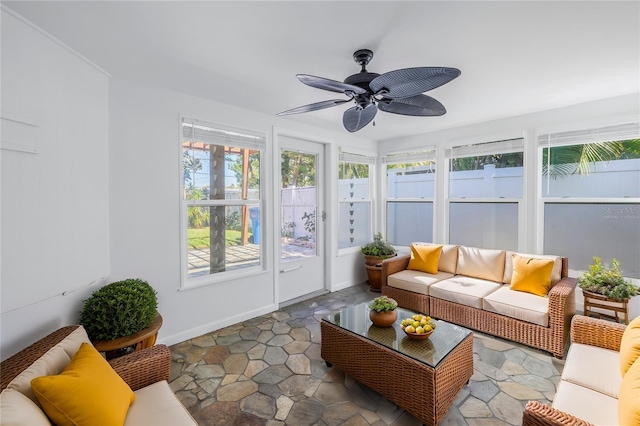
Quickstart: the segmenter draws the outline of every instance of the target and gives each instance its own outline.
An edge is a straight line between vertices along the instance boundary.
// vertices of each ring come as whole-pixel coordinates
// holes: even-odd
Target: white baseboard
[[[236,324],[240,322],[266,314],[277,310],[278,306],[274,304],[271,304],[252,311],[244,312],[235,316],[226,318],[223,320],[216,321],[186,330],[169,336],[165,336],[158,339],[158,343],[170,346],[211,332],[217,330]]]
[[[347,280],[349,281],[344,281],[340,283],[338,283],[332,286],[331,291],[332,292],[338,291],[341,290],[361,284],[363,282],[355,282],[352,280]]]

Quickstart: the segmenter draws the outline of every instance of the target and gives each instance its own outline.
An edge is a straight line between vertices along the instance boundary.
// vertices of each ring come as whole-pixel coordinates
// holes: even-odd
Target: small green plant
[[[379,296],[372,301],[369,305],[370,309],[377,312],[383,312],[392,311],[396,309],[398,305],[395,300],[386,296]]]
[[[394,256],[396,252],[395,248],[389,243],[384,240],[380,232],[379,232],[374,235],[373,241],[361,247],[361,250],[364,255],[375,256],[382,258],[388,258]]]
[[[302,218],[305,222],[304,221],[304,226],[307,231],[311,233],[315,233],[316,229],[316,220],[315,222],[316,216],[315,211],[309,213],[305,212]]]
[[[85,328],[91,340],[109,340],[133,334],[149,326],[157,313],[157,294],[147,282],[139,279],[127,279],[109,284],[97,290],[85,301],[80,316],[80,322]]]
[[[620,263],[614,258],[612,261],[612,266],[608,267],[602,264],[600,258],[593,256],[594,263],[589,266],[589,271],[583,274],[578,280],[578,284],[581,289],[590,292],[599,294],[611,299],[627,299],[639,294],[639,288],[630,281],[626,281],[622,276],[619,270]]]

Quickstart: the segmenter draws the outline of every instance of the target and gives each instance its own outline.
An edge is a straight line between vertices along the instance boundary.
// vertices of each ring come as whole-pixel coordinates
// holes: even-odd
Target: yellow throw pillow
[[[411,244],[411,257],[407,269],[420,271],[432,274],[437,274],[438,270],[438,264],[443,245],[417,245]]]
[[[640,355],[640,315],[630,322],[630,323],[626,328],[621,339],[620,352],[620,367],[622,376],[624,377],[627,371]]]
[[[135,399],[135,395],[131,389],[92,345],[83,342],[79,349],[60,375],[37,377],[30,382],[40,404],[47,415],[56,425],[123,425],[128,409]]]
[[[618,403],[618,425],[636,425],[640,424],[640,359],[639,357],[627,371],[622,381],[619,392]]]
[[[513,261],[513,273],[510,288],[513,290],[531,293],[540,296],[546,296],[550,290],[551,275],[554,264],[554,260],[529,257],[524,257],[514,254],[512,259]]]

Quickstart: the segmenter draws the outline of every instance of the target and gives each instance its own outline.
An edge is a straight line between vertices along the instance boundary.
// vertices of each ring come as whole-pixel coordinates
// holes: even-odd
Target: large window
[[[428,242],[433,241],[433,203],[435,191],[435,148],[431,147],[421,151],[387,154],[383,158],[386,170],[386,237],[391,244],[401,246],[408,246],[413,242],[421,241]]]
[[[448,197],[449,225],[449,243],[486,248],[518,250],[519,210],[523,192],[523,139],[512,139],[501,141],[452,147],[445,152],[449,162]]]
[[[614,257],[620,262],[622,275],[640,279],[640,128],[638,122],[595,129],[539,135],[540,162],[539,173],[543,220],[543,249],[545,253],[562,254],[569,257],[569,268],[576,270],[587,270],[594,256],[600,257],[604,263],[611,264]]]
[[[182,119],[182,175],[181,179],[183,227],[183,281],[196,284],[205,281],[213,274],[249,268],[261,268],[261,226],[262,219],[261,206],[262,191],[260,175],[262,155],[265,145],[265,135],[192,120]]]
[[[371,184],[371,170],[376,161],[375,157],[345,152],[341,151],[339,155],[338,174],[338,248],[343,249],[351,247],[359,247],[370,241],[372,233],[371,220],[372,215]]]

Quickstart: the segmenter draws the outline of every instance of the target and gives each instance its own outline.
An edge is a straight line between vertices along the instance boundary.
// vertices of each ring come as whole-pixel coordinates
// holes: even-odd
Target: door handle
[[[301,265],[299,266],[283,269],[282,269],[278,272],[283,273],[290,272],[299,269],[303,267]]]

